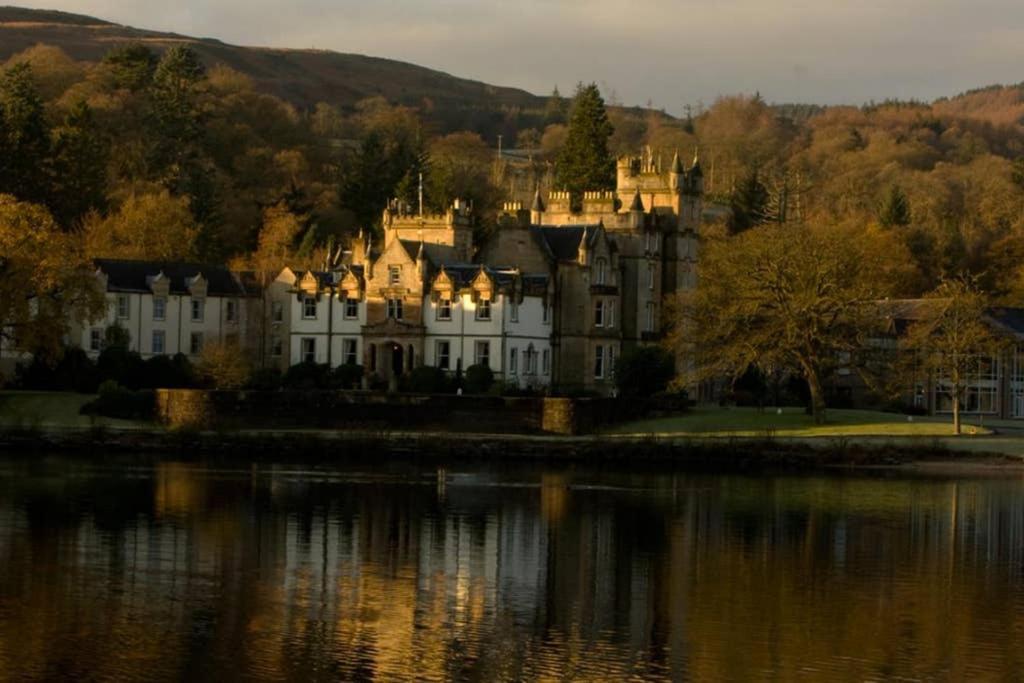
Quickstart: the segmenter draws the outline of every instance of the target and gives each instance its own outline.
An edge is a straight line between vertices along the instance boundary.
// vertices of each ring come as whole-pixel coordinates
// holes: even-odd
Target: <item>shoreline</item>
[[[396,431],[280,430],[212,431],[169,431],[161,429],[75,428],[0,429],[0,452],[7,454],[162,455],[173,454],[184,459],[244,458],[256,462],[316,461],[320,462],[443,461],[508,462],[519,461],[616,464],[635,463],[676,465],[692,469],[757,470],[889,469],[960,473],[966,468],[974,472],[1024,470],[1024,456],[1007,448],[1009,439],[986,436],[962,437],[866,436],[853,438],[840,436],[765,437],[745,436],[676,436],[649,434],[568,436]]]

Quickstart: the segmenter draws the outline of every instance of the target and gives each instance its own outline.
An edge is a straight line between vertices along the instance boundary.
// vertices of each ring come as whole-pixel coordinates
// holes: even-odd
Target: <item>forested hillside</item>
[[[472,200],[483,231],[504,199],[526,188],[553,186],[572,102],[556,93],[519,109],[516,92],[445,77],[434,83],[439,97],[400,95],[409,84],[389,71],[334,74],[351,85],[346,103],[306,100],[273,85],[284,72],[264,73],[219,42],[161,37],[76,16],[5,9],[0,10],[0,50],[12,51],[11,36],[22,36],[22,45],[50,30],[55,45],[32,44],[0,62],[0,193],[46,206],[63,229],[81,236],[90,254],[113,256],[250,260],[257,249],[289,259],[309,259],[361,228],[372,229],[389,197],[400,196],[414,203],[419,175],[423,173],[427,209],[443,209],[455,196]],[[863,238],[899,246],[913,270],[900,276],[899,291],[911,295],[932,289],[942,276],[969,270],[997,297],[1020,296],[1024,247],[1024,99],[1020,86],[986,88],[932,103],[889,102],[858,107],[772,106],[756,96],[726,97],[680,120],[649,110],[609,107],[611,153],[633,153],[646,144],[665,158],[699,149],[709,202],[732,209],[719,232],[735,234],[763,224],[850,224],[863,231]],[[472,100],[487,117],[453,129],[437,113],[477,85],[497,103]],[[509,146],[525,152],[522,164],[498,160],[494,147],[499,131]],[[85,26],[90,31],[113,30],[130,42],[87,40],[75,31]],[[317,70],[287,54],[297,84]]]

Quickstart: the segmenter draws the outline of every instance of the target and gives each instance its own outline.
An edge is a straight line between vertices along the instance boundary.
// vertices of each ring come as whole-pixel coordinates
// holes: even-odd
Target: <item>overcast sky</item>
[[[596,81],[605,93],[627,104],[652,104],[680,114],[686,104],[711,103],[718,95],[759,91],[770,102],[859,103],[891,97],[929,99],[988,84],[1024,82],[1024,0],[361,0],[55,0],[51,2],[12,0],[11,4],[72,11],[142,28],[218,38],[234,44],[300,48],[311,47],[400,59],[465,77],[546,94],[556,85],[566,94],[577,81]]]

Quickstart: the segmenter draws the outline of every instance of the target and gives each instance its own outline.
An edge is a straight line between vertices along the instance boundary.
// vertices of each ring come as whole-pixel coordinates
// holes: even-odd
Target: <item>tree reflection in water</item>
[[[1011,677],[1024,669],[1024,657],[1015,644],[1024,631],[1024,484],[1019,477],[971,480],[868,477],[748,477],[530,467],[495,470],[464,467],[305,470],[267,466],[237,468],[165,462],[149,466],[116,467],[49,460],[42,464],[0,460],[0,669],[17,677],[350,679],[395,678],[504,680],[649,678],[718,680],[772,677],[853,680],[897,677],[954,679]]]

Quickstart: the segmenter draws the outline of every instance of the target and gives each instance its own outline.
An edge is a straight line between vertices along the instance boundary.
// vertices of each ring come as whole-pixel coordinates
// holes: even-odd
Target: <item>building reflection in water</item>
[[[45,466],[7,463],[0,476],[0,669],[37,678],[279,678],[298,679],[423,678],[620,680],[632,676],[673,679],[816,678],[1001,678],[1024,670],[1016,642],[1024,631],[1024,484],[1017,479],[962,480],[708,476],[516,469],[492,473],[462,469],[301,471],[287,468],[211,468],[179,463],[117,470],[55,462]]]

